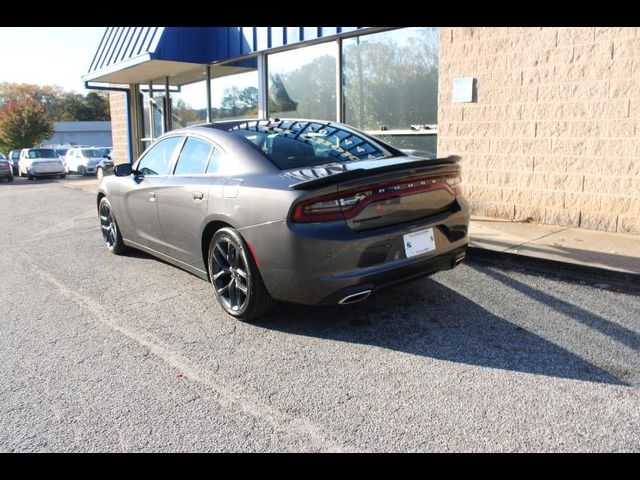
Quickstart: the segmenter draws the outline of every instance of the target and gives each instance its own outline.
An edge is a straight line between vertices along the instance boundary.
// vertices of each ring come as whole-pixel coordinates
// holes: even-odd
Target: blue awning
[[[367,28],[368,27],[107,27],[87,74],[82,77],[85,82],[131,83],[143,83],[165,75],[179,75],[200,65],[205,65],[285,46],[339,35]]]

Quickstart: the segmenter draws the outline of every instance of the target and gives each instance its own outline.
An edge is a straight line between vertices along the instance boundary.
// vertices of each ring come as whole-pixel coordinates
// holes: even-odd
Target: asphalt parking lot
[[[102,243],[95,205],[95,180],[69,176],[62,180],[0,182],[0,451],[640,451],[640,297],[530,273],[468,262],[453,270],[383,292],[362,303],[344,307],[313,308],[284,303],[261,325],[243,324],[225,315],[215,302],[208,283],[138,251],[121,257],[110,255]]]

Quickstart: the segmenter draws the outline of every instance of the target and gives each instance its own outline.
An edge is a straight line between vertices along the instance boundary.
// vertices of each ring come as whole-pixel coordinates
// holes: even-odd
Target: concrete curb
[[[523,268],[543,275],[555,277],[565,280],[579,281],[596,287],[640,295],[640,275],[584,265],[511,253],[485,249],[476,247],[467,247],[467,259],[483,263],[490,263],[509,268]]]

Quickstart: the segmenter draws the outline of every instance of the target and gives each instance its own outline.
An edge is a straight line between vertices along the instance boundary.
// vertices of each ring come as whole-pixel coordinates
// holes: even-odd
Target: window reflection
[[[439,41],[439,33],[438,28],[412,27],[345,39],[343,43],[343,67],[345,122],[358,128],[366,130],[409,129],[411,125],[437,124],[438,61]]]
[[[211,83],[212,97],[212,116],[214,121],[222,119],[258,118],[258,73],[256,69],[251,71],[246,71],[212,79]]]
[[[181,86],[179,92],[171,92],[171,97],[172,129],[181,128],[206,122],[207,118],[207,103],[206,80],[201,81]]]
[[[269,55],[268,60],[269,82],[269,116],[274,117],[282,117],[332,120],[336,119],[336,46],[334,42],[330,42],[285,52]]]
[[[287,169],[312,166],[338,162],[350,162],[362,160],[377,160],[387,158],[394,154],[375,141],[337,123],[331,122],[299,121],[282,120],[278,121],[261,121],[240,123],[229,127],[229,131],[250,144],[259,150],[281,169]]]
[[[425,158],[436,158],[437,148],[437,135],[376,135],[376,138],[402,151],[408,155]]]

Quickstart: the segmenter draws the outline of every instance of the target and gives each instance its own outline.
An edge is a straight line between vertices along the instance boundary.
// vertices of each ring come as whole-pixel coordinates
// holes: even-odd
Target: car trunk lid
[[[456,204],[456,195],[460,193],[460,178],[459,157],[425,160],[412,157],[396,157],[383,160],[355,162],[343,165],[348,168],[341,169],[336,165],[329,167],[323,166],[324,171],[317,168],[312,172],[307,169],[306,176],[317,175],[317,177],[292,184],[290,188],[297,190],[309,190],[334,184],[338,190],[335,194],[312,198],[297,205],[294,211],[294,221],[319,221],[343,218],[351,229],[361,231],[404,223],[446,212],[454,208]]]

